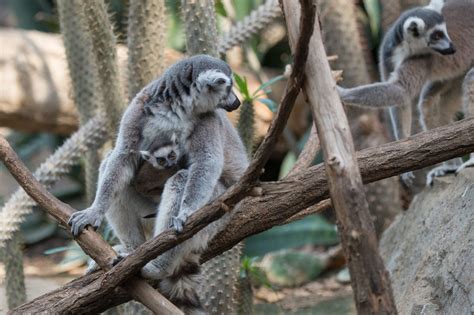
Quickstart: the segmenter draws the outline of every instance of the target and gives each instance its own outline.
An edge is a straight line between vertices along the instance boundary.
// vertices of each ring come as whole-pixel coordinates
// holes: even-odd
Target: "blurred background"
[[[63,40],[60,34],[60,23],[56,2],[47,0],[0,0],[0,133],[7,138],[21,158],[31,170],[37,169],[82,123],[75,103]],[[330,209],[249,238],[245,242],[240,262],[241,290],[254,314],[350,314],[354,312],[348,273],[339,245],[334,215]],[[283,93],[285,84],[285,66],[292,61],[285,27],[277,1],[249,0],[216,0],[215,5],[219,34],[229,34],[236,23],[245,19],[256,9],[254,19],[239,27],[246,41],[221,45],[223,56],[237,75],[236,87],[253,111],[250,140],[245,139],[250,154],[264,136]],[[403,10],[427,1],[405,0],[320,0],[320,15],[326,48],[331,60],[333,70],[343,70],[342,86],[354,86],[378,80],[377,51],[384,32]],[[65,231],[39,209],[27,204],[27,215],[22,216],[20,230],[11,232],[15,235],[2,254],[4,265],[2,279],[9,262],[25,274],[28,300],[47,292],[84,273],[87,257]],[[262,180],[275,181],[288,174],[310,135],[312,116],[301,94],[288,124],[266,167]],[[377,231],[379,235],[402,209],[407,207],[413,193],[401,190],[397,179],[393,178],[367,186],[367,194]],[[382,112],[347,109],[357,149],[375,146],[391,140]],[[87,208],[85,161],[80,159],[60,178],[51,181],[50,192],[76,209]],[[166,47],[164,51],[165,67],[184,57],[186,46],[179,1],[166,0]],[[123,86],[127,91],[127,36],[129,0],[106,0],[107,6],[116,37],[118,66]],[[1,288],[0,309],[7,310],[7,293],[21,297],[9,297],[10,306],[24,300],[21,279]],[[0,165],[0,204],[4,204],[19,187],[4,168]],[[104,227],[103,236],[113,243],[113,232]],[[240,115],[238,111],[230,115],[236,125]],[[314,164],[322,161],[321,152],[314,155]],[[220,43],[226,42],[222,35]]]

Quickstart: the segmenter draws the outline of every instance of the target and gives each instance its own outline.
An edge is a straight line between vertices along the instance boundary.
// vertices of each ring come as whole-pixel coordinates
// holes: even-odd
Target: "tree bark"
[[[350,128],[341,102],[335,88],[336,84],[332,77],[322,39],[319,23],[316,23],[314,32],[310,45],[310,53],[306,71],[306,78],[303,89],[309,100],[323,151],[331,198],[337,217],[338,230],[350,272],[356,307],[359,314],[397,314],[389,278],[378,250],[378,244],[374,226],[371,218],[357,161]],[[294,48],[295,42],[299,35],[299,17],[300,7],[297,2],[290,0],[283,0],[283,7],[291,46]]]
[[[225,230],[216,235],[201,260],[206,261],[230,248],[245,238],[284,223],[299,212],[329,197],[327,180],[323,164],[308,168],[308,171],[282,181],[261,183],[262,196],[248,196],[239,203],[234,210],[232,219]],[[474,118],[469,118],[459,122],[416,135],[401,141],[386,144],[358,152],[357,157],[364,184],[394,176],[467,154],[474,151]],[[11,314],[22,314],[42,311],[67,312],[62,303],[72,295],[77,300],[76,307],[68,310],[77,311],[86,309],[90,312],[100,312],[131,299],[122,289],[111,290],[103,294],[99,294],[105,285],[103,272],[99,272],[78,279],[53,292],[44,295],[13,310]],[[217,213],[215,204],[206,206],[192,217],[186,226],[188,230],[213,221]],[[170,248],[179,242],[171,234],[163,235],[144,245],[143,251],[159,249],[155,252],[164,252],[163,248]],[[132,272],[128,272],[127,268],[138,262],[129,261],[115,277],[127,278]],[[137,261],[145,258],[134,256]]]
[[[33,176],[19,158],[4,138],[0,136],[0,158],[13,176],[28,194],[44,209],[59,222],[61,226],[69,230],[67,223],[71,215],[75,211],[70,206],[58,200],[45,189]],[[158,292],[142,279],[132,277],[124,286],[136,300],[141,302],[157,314],[183,314],[180,310],[162,296]],[[117,256],[115,252],[109,244],[97,233],[89,226],[75,239],[86,253],[95,260],[102,269],[107,270],[111,268],[111,264]],[[63,306],[69,309],[69,305],[65,304]]]

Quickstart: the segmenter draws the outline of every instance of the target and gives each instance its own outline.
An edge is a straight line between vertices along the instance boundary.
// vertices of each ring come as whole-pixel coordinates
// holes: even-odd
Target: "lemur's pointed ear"
[[[445,3],[445,0],[431,0],[429,4],[425,7],[427,8],[435,11],[439,13],[441,13],[443,7]]]
[[[141,156],[143,159],[148,161],[151,157],[151,155],[149,151],[139,151]]]
[[[405,22],[403,27],[406,33],[409,34],[414,37],[419,37],[422,32],[424,32],[425,26],[425,24],[423,20],[419,18],[415,17],[409,17]]]
[[[407,31],[411,33],[414,37],[418,37],[420,34],[418,24],[414,21],[412,21],[407,28]]]

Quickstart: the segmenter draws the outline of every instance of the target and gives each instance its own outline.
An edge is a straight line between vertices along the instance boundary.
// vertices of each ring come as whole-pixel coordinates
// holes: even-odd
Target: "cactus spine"
[[[128,87],[129,99],[131,100],[141,88],[147,84],[161,73],[164,67],[164,54],[166,43],[166,16],[164,0],[151,0],[149,1],[131,1],[129,5],[128,30],[127,42],[128,48]]]
[[[99,78],[103,93],[103,112],[107,113],[107,123],[109,136],[114,138],[118,128],[123,110],[125,106],[125,100],[118,69],[116,46],[116,39],[109,18],[106,5],[104,1],[96,0],[83,1],[86,16],[91,35],[95,55],[97,62]]]

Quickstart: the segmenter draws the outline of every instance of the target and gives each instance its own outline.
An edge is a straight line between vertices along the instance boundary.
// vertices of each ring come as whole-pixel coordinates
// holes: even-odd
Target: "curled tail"
[[[177,264],[172,273],[171,276],[164,278],[160,283],[160,292],[165,295],[168,299],[186,314],[194,315],[207,314],[202,305],[197,291],[200,286],[201,280],[201,270],[199,262],[200,255],[195,253],[191,253],[183,258],[181,262]]]

